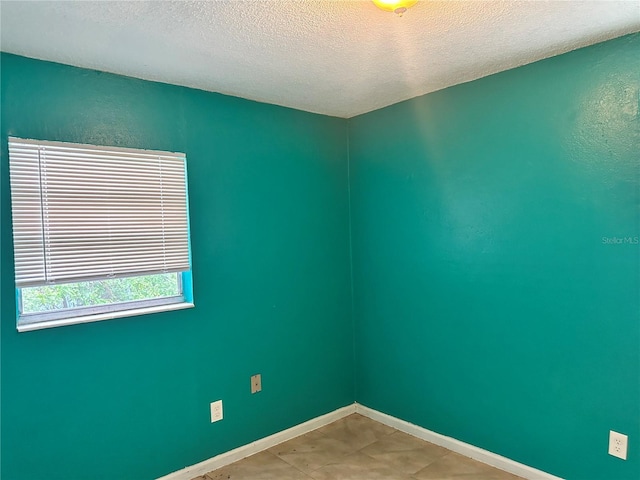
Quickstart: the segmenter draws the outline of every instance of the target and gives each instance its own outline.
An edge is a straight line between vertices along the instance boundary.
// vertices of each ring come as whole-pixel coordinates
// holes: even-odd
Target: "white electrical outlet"
[[[212,402],[210,405],[211,423],[219,421],[223,419],[223,407],[222,400],[217,400],[219,401]]]
[[[256,374],[251,377],[251,393],[254,394],[261,391],[261,374]]]
[[[610,431],[609,440],[609,446],[608,453],[613,456],[626,460],[627,456],[628,436],[614,431]]]

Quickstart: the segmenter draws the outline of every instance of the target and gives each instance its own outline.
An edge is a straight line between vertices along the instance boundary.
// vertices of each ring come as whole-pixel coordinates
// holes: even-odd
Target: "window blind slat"
[[[9,138],[9,144],[14,245],[16,269],[16,286],[21,287],[94,280],[114,277],[176,272],[189,270],[188,227],[184,154]]]

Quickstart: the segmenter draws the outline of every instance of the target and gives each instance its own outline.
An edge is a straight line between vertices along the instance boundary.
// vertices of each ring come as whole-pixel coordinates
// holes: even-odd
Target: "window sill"
[[[159,312],[178,310],[195,307],[193,303],[185,302],[176,303],[146,307],[96,314],[87,315],[54,320],[49,320],[19,325],[17,327],[18,332],[23,332],[77,324],[94,322],[118,318],[141,315]]]

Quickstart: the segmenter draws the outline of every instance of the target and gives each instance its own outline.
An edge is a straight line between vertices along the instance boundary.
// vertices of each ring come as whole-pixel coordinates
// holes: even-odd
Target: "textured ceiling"
[[[282,0],[194,2],[146,1],[100,2],[0,2],[2,51],[173,84],[183,85],[334,116],[349,117],[427,93],[615,37],[640,30],[640,1],[436,1],[422,0],[401,17],[377,9],[370,1],[286,1]]]

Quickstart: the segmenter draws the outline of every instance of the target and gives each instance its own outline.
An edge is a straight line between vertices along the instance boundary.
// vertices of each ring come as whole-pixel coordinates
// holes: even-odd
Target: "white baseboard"
[[[289,440],[317,429],[356,412],[356,404],[352,404],[329,413],[312,419],[303,423],[227,452],[221,454],[204,461],[169,474],[156,480],[190,480],[213,470],[220,468]]]
[[[317,429],[353,413],[357,413],[416,437],[497,468],[529,480],[562,480],[561,478],[536,469],[474,446],[429,430],[359,404],[355,403],[264,438],[221,454],[199,463],[159,478],[158,480],[190,480],[213,470],[220,468],[294,438]]]
[[[536,469],[483,449],[437,433],[372,409],[356,403],[356,412],[371,419],[434,444],[438,445],[465,456],[529,480],[562,480],[561,478]]]

